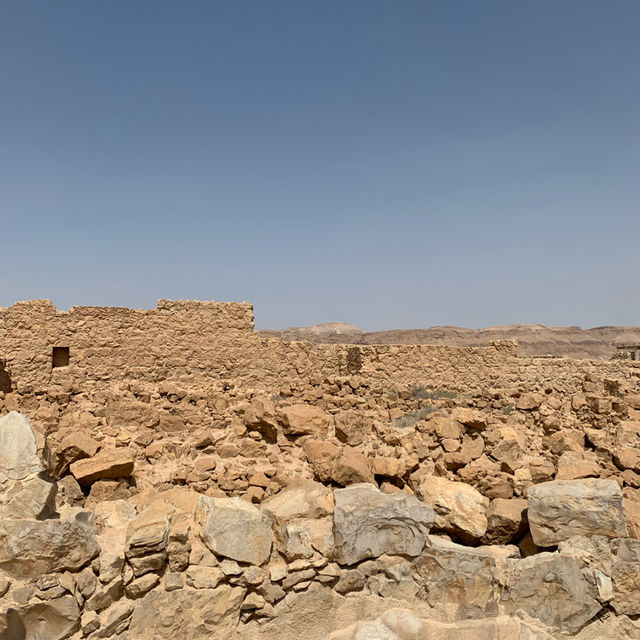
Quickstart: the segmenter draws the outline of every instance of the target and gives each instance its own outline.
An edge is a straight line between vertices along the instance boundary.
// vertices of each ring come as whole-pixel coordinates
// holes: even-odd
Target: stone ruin
[[[161,300],[154,311],[79,306],[61,313],[49,301],[32,301],[0,310],[0,639],[60,640],[66,638],[284,640],[468,640],[640,638],[640,362],[518,358],[515,343],[499,342],[482,347],[312,345],[260,338],[254,331],[251,304]]]

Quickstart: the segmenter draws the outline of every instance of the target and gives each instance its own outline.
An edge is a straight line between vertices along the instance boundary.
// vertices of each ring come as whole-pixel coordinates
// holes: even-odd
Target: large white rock
[[[3,495],[0,501],[0,518],[19,519],[43,519],[52,515],[55,511],[56,486],[38,476],[24,480],[14,482]]]
[[[487,511],[490,501],[473,487],[463,482],[453,482],[437,476],[426,476],[418,487],[416,493],[418,497],[435,511],[434,527],[465,539],[479,539],[484,535],[487,529]]]
[[[42,574],[68,570],[75,571],[80,569],[91,561],[99,552],[99,546],[89,525],[83,519],[85,512],[78,515],[75,520],[7,520],[0,522],[0,568],[12,576],[23,579],[38,577]]]
[[[214,498],[202,495],[197,503],[194,513],[194,519],[199,535],[208,548],[214,553],[237,561],[260,565],[268,559],[270,554],[274,535],[271,518],[256,507],[240,498]]]
[[[582,479],[578,480],[559,480],[542,483],[528,488],[528,517],[532,537],[536,545],[540,547],[554,546],[573,536],[593,536],[598,535],[611,538],[627,536],[626,521],[621,489],[616,480],[604,479]]]
[[[502,599],[505,609],[509,612],[523,611],[553,628],[559,629],[572,635],[576,633],[602,609],[602,605],[594,598],[594,592],[585,579],[573,557],[556,553],[539,553],[521,560],[513,560],[507,586],[507,590]]]
[[[15,411],[12,411],[0,419],[0,483],[10,480],[22,480],[31,475],[39,473],[45,469],[42,458],[45,447],[44,440],[40,433],[33,429],[30,420],[25,416]]]
[[[336,560],[340,563],[350,565],[366,558],[374,558],[384,554],[418,556],[424,548],[427,535],[434,519],[433,510],[413,497],[403,492],[399,492],[389,495],[381,492],[371,484],[363,483],[334,491],[335,508],[334,513],[334,535]]]

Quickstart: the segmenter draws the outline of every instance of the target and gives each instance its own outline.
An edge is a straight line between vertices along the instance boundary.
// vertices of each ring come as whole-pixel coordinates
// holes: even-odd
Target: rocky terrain
[[[291,341],[309,341],[314,343],[375,345],[380,344],[424,344],[467,347],[484,346],[495,340],[518,340],[519,354],[530,356],[565,356],[575,358],[611,359],[618,353],[617,346],[640,345],[640,327],[610,326],[582,329],[578,327],[550,327],[536,324],[524,325],[506,325],[480,329],[473,329],[451,326],[436,326],[425,329],[395,330],[368,332],[346,323],[326,323],[307,327],[297,327],[280,330],[264,330],[257,332],[262,336]]]
[[[164,323],[160,330],[136,332],[106,309],[56,314],[41,304],[1,314],[0,367],[6,380],[0,403],[0,639],[89,639],[372,640],[553,640],[640,639],[640,362],[516,358],[508,345],[466,350],[351,347],[318,352],[256,337],[251,328],[224,328],[246,308],[162,303],[158,310],[132,316],[136,322]],[[40,345],[67,344],[67,358],[62,366]],[[202,323],[215,312],[211,337],[201,323],[191,332],[189,319]]]

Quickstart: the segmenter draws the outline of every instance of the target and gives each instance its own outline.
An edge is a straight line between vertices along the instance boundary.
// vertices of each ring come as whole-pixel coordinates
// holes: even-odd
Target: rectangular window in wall
[[[70,359],[70,351],[69,347],[61,346],[57,346],[52,348],[52,368],[65,367],[69,365]]]

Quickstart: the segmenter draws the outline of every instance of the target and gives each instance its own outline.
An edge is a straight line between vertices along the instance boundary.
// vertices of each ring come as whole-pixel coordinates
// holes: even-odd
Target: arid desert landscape
[[[584,329],[577,327],[551,327],[533,324],[523,325],[507,325],[478,329],[450,326],[437,326],[424,329],[413,329],[367,332],[350,323],[330,322],[307,327],[296,327],[280,330],[264,330],[257,332],[264,337],[272,337],[290,341],[309,341],[315,343],[388,344],[424,344],[467,347],[483,346],[494,340],[517,340],[519,354],[525,356],[564,356],[583,359],[609,359],[626,355],[626,346],[640,346],[640,327],[630,326],[607,326]]]
[[[288,341],[255,333],[251,304],[161,300],[151,311],[111,307],[76,307],[60,312],[46,299],[0,308],[0,638],[7,640],[117,639],[342,640],[583,640],[640,638],[640,362],[629,359],[538,358],[523,354],[514,340],[488,341],[481,345],[373,344],[358,342]]]

